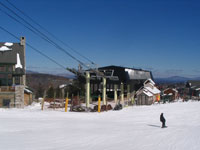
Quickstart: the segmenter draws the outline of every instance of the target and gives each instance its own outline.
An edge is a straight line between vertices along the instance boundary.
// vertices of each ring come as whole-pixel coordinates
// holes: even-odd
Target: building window
[[[0,74],[0,86],[6,86],[7,84],[6,83],[6,79],[5,74]]]
[[[4,66],[0,66],[0,72],[6,72],[6,67]]]
[[[3,99],[3,107],[9,107],[10,105],[10,99]]]
[[[7,79],[8,85],[8,86],[12,86],[13,82],[12,74],[8,74],[7,78],[8,80]]]
[[[8,74],[7,78],[8,76],[8,79],[12,79],[12,74]]]
[[[5,74],[0,74],[0,79],[1,79],[5,78]]]
[[[0,86],[11,86],[13,81],[12,80],[12,74],[0,74]]]
[[[17,76],[15,78],[15,83],[16,85],[20,85],[20,78],[21,77]]]
[[[8,73],[9,72],[12,72],[13,70],[13,68],[10,64],[7,68]]]

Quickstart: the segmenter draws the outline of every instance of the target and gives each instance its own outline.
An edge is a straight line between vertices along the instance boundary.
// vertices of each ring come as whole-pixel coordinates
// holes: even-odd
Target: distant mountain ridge
[[[62,73],[58,74],[54,73],[56,74],[48,73],[41,73],[36,71],[26,70],[26,73],[29,74],[42,74],[40,75],[45,74],[56,76],[64,77],[70,79],[74,79],[75,77],[75,75],[66,73]]]
[[[159,77],[154,78],[155,82],[159,84],[168,83],[184,83],[188,81],[189,80],[200,80],[200,77],[191,78],[187,77],[175,76],[171,76],[173,77],[161,78],[157,78]],[[75,77],[75,75],[66,73],[55,74],[49,73],[49,75],[57,76],[58,77],[62,77],[70,79],[74,79]],[[44,73],[40,73],[35,71],[27,70],[27,72],[26,70],[27,74],[46,74]]]
[[[200,80],[200,77],[191,78],[178,76],[171,76],[173,77],[163,78],[154,78],[155,82],[158,83],[184,83],[188,81],[189,80]]]

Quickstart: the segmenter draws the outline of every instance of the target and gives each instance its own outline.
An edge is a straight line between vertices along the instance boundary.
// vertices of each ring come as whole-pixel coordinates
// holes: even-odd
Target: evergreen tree
[[[62,92],[60,88],[59,89],[59,85],[56,89],[56,98],[61,98],[62,94]]]
[[[47,91],[47,98],[54,98],[54,89],[52,85]]]
[[[43,88],[41,83],[39,83],[36,93],[36,98],[43,97],[44,92],[44,88]]]

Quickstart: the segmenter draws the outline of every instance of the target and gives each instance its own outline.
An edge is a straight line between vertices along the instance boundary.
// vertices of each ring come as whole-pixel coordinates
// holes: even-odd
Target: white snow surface
[[[7,42],[3,44],[6,46],[12,46],[13,44],[14,43]]]
[[[64,109],[54,110],[45,108],[43,112],[39,109],[41,108],[40,103],[36,103],[23,109],[0,109],[0,149],[5,150],[84,150],[200,150],[200,102],[190,101],[188,102],[181,102],[162,104],[156,104],[149,106],[136,106],[126,107],[120,111],[111,111],[99,113],[86,113],[64,112]],[[161,124],[159,118],[162,111],[166,120],[166,124],[169,128],[161,128]]]
[[[6,46],[1,46],[0,49],[0,51],[6,51],[13,50],[11,49]]]
[[[19,53],[17,53],[17,65],[16,63],[15,68],[22,68],[22,66]]]

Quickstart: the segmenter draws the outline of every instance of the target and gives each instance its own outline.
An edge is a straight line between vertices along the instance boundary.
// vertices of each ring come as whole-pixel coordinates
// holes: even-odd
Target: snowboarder
[[[162,112],[160,116],[160,120],[162,123],[162,128],[165,128],[166,127],[165,124],[166,121],[163,115],[163,114]]]

